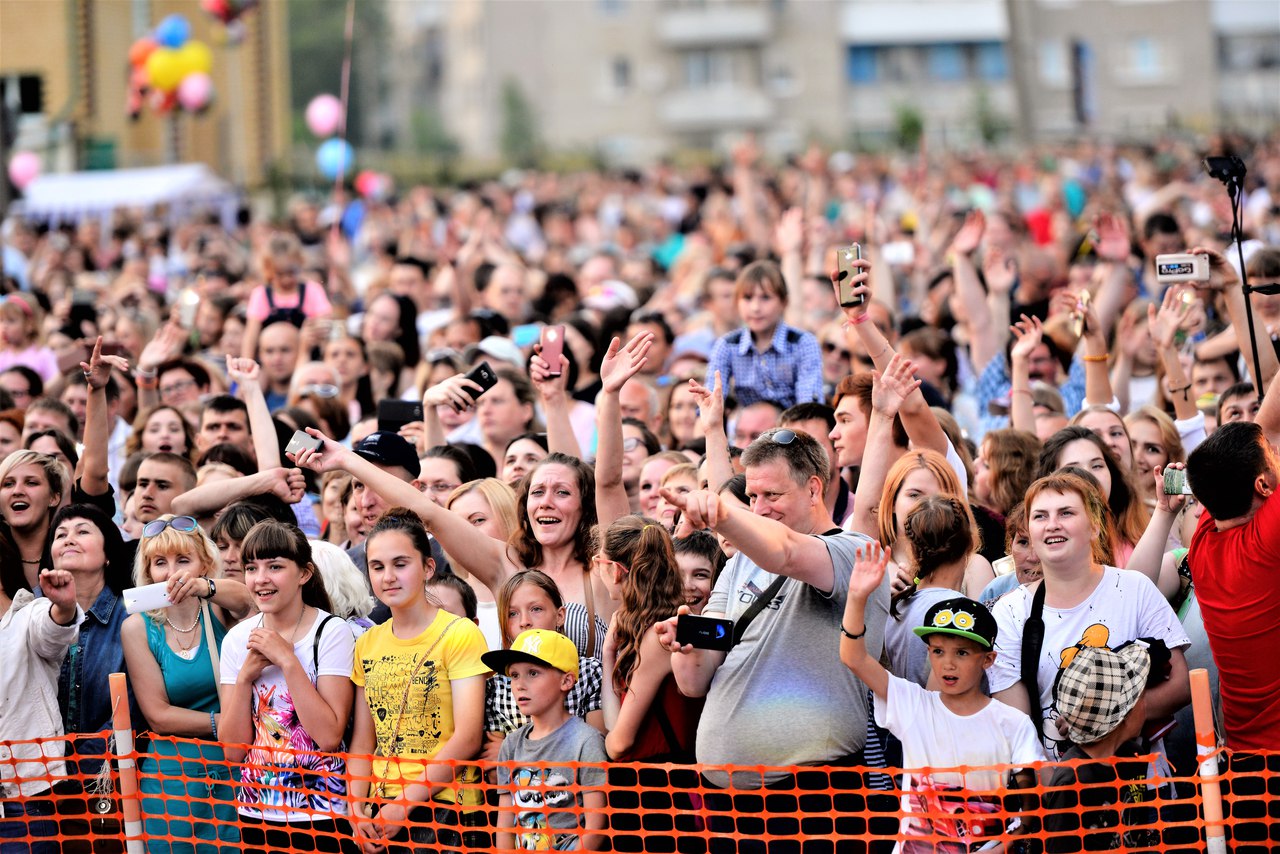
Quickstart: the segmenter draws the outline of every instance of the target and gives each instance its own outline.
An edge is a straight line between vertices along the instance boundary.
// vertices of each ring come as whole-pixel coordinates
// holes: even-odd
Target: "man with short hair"
[[[230,395],[213,396],[202,410],[196,438],[197,448],[202,452],[217,444],[228,443],[238,446],[252,457],[254,453],[249,427],[249,419],[247,405],[242,401]]]
[[[22,440],[24,444],[29,436],[42,430],[51,429],[61,432],[74,442],[80,429],[79,421],[69,406],[56,398],[43,396],[34,400],[27,409],[22,434]]]
[[[822,446],[830,461],[829,477],[824,494],[824,501],[836,524],[841,525],[852,512],[852,493],[840,474],[840,469],[831,436],[836,424],[835,414],[833,408],[821,403],[801,403],[793,406],[782,412],[777,421],[778,425],[802,432],[812,437]]]
[[[640,421],[654,434],[660,434],[662,421],[660,410],[660,398],[657,389],[642,379],[632,378],[623,385],[619,392],[619,408],[624,419],[634,419]]]
[[[1216,422],[1219,425],[1236,422],[1254,422],[1260,409],[1260,403],[1256,396],[1254,384],[1246,381],[1234,384],[1219,395]]]
[[[291,323],[278,322],[263,328],[258,341],[258,362],[261,367],[261,385],[270,411],[274,412],[285,405],[293,373],[296,367],[298,350],[300,343],[300,330]]]
[[[183,409],[190,405],[197,405],[201,397],[210,392],[210,375],[203,365],[191,359],[175,359],[160,365],[157,370],[159,399],[165,405]]]
[[[139,467],[134,495],[135,503],[135,517],[144,524],[162,516],[173,512],[172,505],[175,498],[196,486],[196,477],[194,469],[186,458],[172,453],[161,452],[152,454],[143,460]]]
[[[740,409],[733,421],[732,445],[744,450],[766,431],[778,424],[779,417],[783,410],[782,405],[770,400],[759,400]]]
[[[750,510],[709,490],[680,495],[664,490],[663,497],[678,506],[695,528],[707,527],[730,540],[739,550],[722,571],[702,615],[733,619],[738,642],[727,653],[682,646],[676,641],[677,617],[658,624],[659,638],[670,651],[676,684],[684,695],[706,698],[696,741],[697,762],[712,766],[849,766],[862,764],[868,717],[867,687],[842,665],[834,653],[857,547],[871,542],[834,526],[823,499],[831,462],[820,444],[804,433],[773,428],[759,437],[743,454]],[[859,774],[851,771],[815,775],[738,771],[733,774],[708,769],[704,775],[713,788],[776,789],[763,799],[757,790],[735,795],[711,791],[706,794],[713,851],[782,853],[809,849],[809,842],[761,841],[761,835],[838,835],[841,850],[865,850],[865,845],[850,839],[867,831]],[[870,655],[881,655],[889,601],[888,576],[869,600],[865,636]],[[835,794],[806,794],[804,810],[788,792],[796,789]],[[811,847],[831,851],[829,839]],[[727,836],[737,830],[737,842]]]

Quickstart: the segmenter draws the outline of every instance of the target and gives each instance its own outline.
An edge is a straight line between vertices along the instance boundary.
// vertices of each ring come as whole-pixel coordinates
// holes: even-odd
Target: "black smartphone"
[[[398,432],[407,424],[424,420],[424,412],[421,402],[390,399],[380,400],[377,407],[378,431]]]
[[[859,268],[855,266],[854,262],[861,259],[861,251],[860,244],[855,243],[837,250],[838,274],[838,302],[843,307],[850,307],[860,305],[865,299],[865,295],[853,294],[852,278],[860,272]]]
[[[690,645],[702,649],[728,651],[733,647],[733,620],[698,616],[690,614],[678,616],[676,641],[682,645]]]
[[[464,390],[474,399],[478,399],[486,391],[496,385],[498,378],[488,362],[483,361],[466,374],[465,378],[475,383],[481,387],[480,392],[467,386]]]
[[[300,453],[304,450],[317,450],[322,443],[321,439],[314,437],[307,433],[301,430],[296,430],[287,445],[285,451],[286,455]]]

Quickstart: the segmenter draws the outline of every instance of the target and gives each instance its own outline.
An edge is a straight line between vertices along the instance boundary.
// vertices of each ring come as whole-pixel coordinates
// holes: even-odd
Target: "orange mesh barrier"
[[[779,777],[766,788],[718,789],[704,782],[701,766],[615,764],[610,766],[454,763],[458,804],[411,805],[412,843],[390,800],[377,802],[396,822],[389,827],[383,814],[357,821],[365,838],[389,837],[391,849],[487,850],[513,846],[511,832],[520,835],[515,847],[562,847],[580,841],[595,849],[693,853],[741,850],[889,850],[894,842],[907,842],[907,850],[963,851],[999,841],[1019,851],[1096,850],[1106,834],[1122,833],[1123,848],[1201,851],[1207,825],[1199,777],[1151,779],[1152,787],[1113,778],[1135,772],[1140,780],[1148,767],[1140,760],[1047,764],[1034,787],[977,793],[938,785],[956,772],[992,771],[1005,780],[1010,769],[924,769],[911,775],[936,784],[906,795],[913,825],[901,825],[903,793],[866,790],[864,768],[724,768]],[[120,758],[138,763],[140,791],[123,794],[116,763],[112,763],[113,796],[91,795],[93,781],[82,776],[22,778],[44,792],[5,800],[0,845],[29,845],[31,851],[86,850],[125,850],[122,801],[133,801],[141,811],[142,831],[129,850],[223,851],[232,849],[354,851],[350,817],[367,805],[350,797],[352,783],[370,780],[352,775],[312,775],[298,768],[313,765],[318,756],[281,747],[264,757],[270,782],[238,790],[238,764],[222,758],[222,745],[154,735]],[[1216,778],[1223,792],[1223,823],[1236,851],[1253,837],[1265,851],[1268,832],[1280,835],[1280,754],[1224,755],[1225,772]],[[293,803],[313,818],[287,828],[300,836],[283,843],[270,835],[279,831],[239,816],[237,798],[253,794],[270,799],[303,789],[330,802],[321,810],[313,799]],[[521,801],[512,804],[510,788],[491,782],[501,766],[515,778]],[[46,753],[73,748],[84,736],[43,743]],[[0,760],[6,792],[14,782],[14,759]],[[3,757],[33,742],[4,743]],[[1048,785],[1054,772],[1065,784]]]

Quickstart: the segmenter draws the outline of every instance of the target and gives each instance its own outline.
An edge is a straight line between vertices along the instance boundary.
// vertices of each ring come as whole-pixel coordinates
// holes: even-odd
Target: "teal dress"
[[[142,810],[149,854],[217,854],[227,844],[236,844],[240,840],[231,774],[221,746],[213,742],[192,743],[159,737],[151,741],[149,752],[140,759]],[[168,701],[174,706],[207,713],[220,711],[220,703],[204,632],[200,631],[195,656],[186,661],[167,645],[163,625],[145,616],[148,645],[163,674]],[[221,645],[226,629],[215,619],[212,626],[217,644]]]

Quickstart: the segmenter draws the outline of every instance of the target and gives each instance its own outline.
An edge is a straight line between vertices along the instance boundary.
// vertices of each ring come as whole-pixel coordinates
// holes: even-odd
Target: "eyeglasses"
[[[331,384],[319,383],[321,384],[308,384],[300,387],[300,395],[314,395],[321,398],[330,399],[338,397],[340,390],[338,386]]]
[[[169,385],[160,387],[159,391],[162,396],[180,393],[197,387],[197,383],[193,380],[188,379],[175,382]]]
[[[198,526],[197,520],[190,516],[178,516],[171,519],[156,519],[146,524],[143,529],[143,536],[148,538],[156,536],[169,527],[179,532],[188,533],[195,531]]]
[[[623,442],[623,448],[624,452],[630,452],[635,450],[643,444],[643,439],[636,437],[632,437],[628,438],[625,438]]]
[[[838,352],[842,358],[847,360],[852,358],[852,351],[841,347],[836,343],[825,340],[822,344],[823,351],[828,354],[833,354]]]
[[[790,445],[796,440],[798,433],[789,429],[779,429],[769,435],[769,438],[773,443],[781,445]]]

